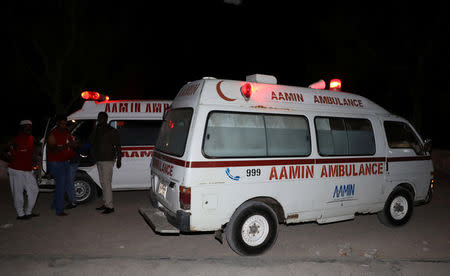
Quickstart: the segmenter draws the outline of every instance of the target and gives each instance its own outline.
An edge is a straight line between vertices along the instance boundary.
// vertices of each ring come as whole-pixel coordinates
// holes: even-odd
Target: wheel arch
[[[267,204],[275,213],[277,217],[278,222],[284,222],[285,220],[285,215],[284,210],[280,203],[275,199],[271,197],[266,197],[260,196],[262,197],[258,197],[252,198],[242,203],[236,210],[245,203],[253,201],[254,202],[261,202]]]
[[[79,177],[81,176],[85,177],[90,181],[95,184],[95,185],[97,188],[97,192],[102,192],[102,190],[100,186],[86,171],[79,169],[78,169],[75,174],[75,177]]]
[[[411,193],[413,202],[415,198],[415,190],[413,185],[407,182],[405,182],[398,184],[394,189],[395,191],[395,188],[400,187],[401,187],[407,190]]]
[[[97,197],[101,195],[102,195],[102,190],[98,183],[95,181],[93,179],[86,171],[78,169],[75,174],[75,179],[78,177],[83,177],[87,179],[89,181],[94,184],[95,188],[96,187],[94,196]]]

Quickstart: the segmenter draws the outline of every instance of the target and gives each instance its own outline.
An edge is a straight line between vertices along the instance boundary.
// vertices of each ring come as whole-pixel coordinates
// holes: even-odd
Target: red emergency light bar
[[[339,79],[332,79],[330,82],[330,90],[337,91],[341,91],[341,80]]]
[[[253,91],[253,88],[251,83],[245,83],[245,84],[241,86],[241,92],[243,96],[246,101],[250,98]]]
[[[109,100],[109,96],[104,95],[94,91],[85,91],[81,93],[81,97],[86,100],[103,101],[107,101]]]

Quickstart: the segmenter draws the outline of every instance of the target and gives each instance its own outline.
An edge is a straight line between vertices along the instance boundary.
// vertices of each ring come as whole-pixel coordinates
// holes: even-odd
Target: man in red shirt
[[[56,128],[51,131],[47,140],[47,162],[48,168],[55,181],[55,197],[51,207],[56,209],[56,215],[61,216],[68,216],[64,211],[64,197],[65,191],[69,191],[71,185],[73,185],[73,179],[71,175],[69,160],[73,158],[75,155],[73,148],[77,146],[75,142],[67,129],[67,120],[65,116],[57,116]]]
[[[28,120],[24,120],[20,122],[20,130],[18,134],[10,143],[10,149],[9,153],[10,161],[8,171],[14,204],[17,214],[17,219],[21,220],[39,216],[39,214],[32,213],[37,197],[39,190],[34,176],[32,172],[34,148],[37,143],[32,135],[32,122]],[[23,192],[25,189],[28,199],[27,206],[24,206],[24,201]]]

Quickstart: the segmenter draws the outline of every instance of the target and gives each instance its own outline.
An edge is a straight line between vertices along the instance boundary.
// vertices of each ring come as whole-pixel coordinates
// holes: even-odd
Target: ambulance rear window
[[[185,109],[179,109],[169,110],[162,124],[159,134],[158,139],[155,146],[156,149],[162,152],[181,157],[184,153],[187,139],[189,131],[193,111],[190,107]]]

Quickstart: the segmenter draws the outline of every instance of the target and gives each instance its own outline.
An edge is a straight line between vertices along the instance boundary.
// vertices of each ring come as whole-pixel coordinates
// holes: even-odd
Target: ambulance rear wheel
[[[278,232],[277,233],[278,222],[276,214],[267,204],[260,202],[247,202],[240,206],[235,212],[231,218],[225,229],[227,241],[232,250],[241,255],[257,255],[261,254],[270,248],[276,240]]]
[[[74,181],[75,195],[78,204],[83,204],[95,199],[96,195],[97,188],[95,184],[88,176],[84,175],[79,175],[77,174]]]
[[[377,214],[379,219],[384,225],[391,226],[395,227],[405,225],[409,220],[412,214],[413,210],[413,198],[410,191],[402,187],[396,187],[393,191],[389,196],[385,204],[384,209]]]

